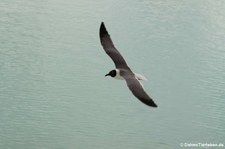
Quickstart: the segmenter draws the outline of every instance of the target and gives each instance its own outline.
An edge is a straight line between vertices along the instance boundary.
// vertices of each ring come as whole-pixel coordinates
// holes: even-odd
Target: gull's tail
[[[143,75],[135,73],[135,77],[139,80],[147,80],[146,77],[143,76]]]

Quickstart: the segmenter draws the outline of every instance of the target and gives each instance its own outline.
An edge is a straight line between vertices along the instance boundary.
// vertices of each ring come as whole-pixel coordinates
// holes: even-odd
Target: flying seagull
[[[102,22],[100,28],[100,41],[105,51],[108,55],[113,61],[115,65],[116,69],[112,70],[107,74],[104,76],[110,76],[116,79],[123,80],[125,80],[129,89],[130,89],[134,96],[136,96],[140,101],[149,106],[153,107],[157,107],[157,106],[154,102],[148,95],[145,91],[142,84],[138,81],[141,80],[145,80],[147,79],[143,76],[139,74],[134,73],[129,67],[123,57],[115,47],[105,27],[104,22]]]

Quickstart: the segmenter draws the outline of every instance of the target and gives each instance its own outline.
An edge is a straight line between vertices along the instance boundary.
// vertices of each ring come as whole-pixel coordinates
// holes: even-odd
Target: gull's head
[[[106,73],[105,77],[108,76],[115,77],[117,73],[116,70],[112,70],[107,74]]]

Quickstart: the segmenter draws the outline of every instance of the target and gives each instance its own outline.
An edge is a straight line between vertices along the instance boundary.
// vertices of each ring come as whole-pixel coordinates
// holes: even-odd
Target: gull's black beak
[[[108,74],[106,74],[105,77],[110,75]]]

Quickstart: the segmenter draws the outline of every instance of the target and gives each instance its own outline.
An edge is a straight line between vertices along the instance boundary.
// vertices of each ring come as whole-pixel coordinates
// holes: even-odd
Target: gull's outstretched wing
[[[123,75],[124,79],[125,78],[128,88],[130,89],[134,96],[136,96],[139,100],[147,105],[148,105],[152,107],[157,107],[157,106],[154,102],[148,95],[145,91],[142,85],[134,76],[135,75],[130,74],[132,75]]]
[[[107,31],[103,22],[102,21],[100,28],[99,35],[100,33],[100,40],[103,47],[106,53],[110,56],[114,63],[117,69],[118,68],[126,69],[130,70],[130,69],[127,64],[123,57],[122,56],[119,52],[115,47],[110,37],[110,36]]]

